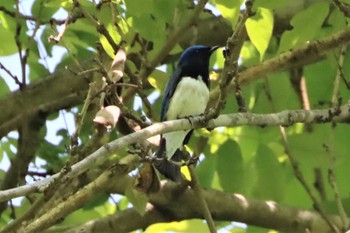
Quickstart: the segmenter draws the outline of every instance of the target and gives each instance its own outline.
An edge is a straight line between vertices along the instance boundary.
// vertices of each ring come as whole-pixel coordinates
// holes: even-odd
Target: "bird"
[[[209,62],[211,54],[219,47],[215,46],[212,47],[200,45],[195,45],[188,48],[181,54],[177,66],[167,83],[162,103],[160,115],[160,121],[174,120],[181,118],[187,118],[200,115],[204,113],[209,99],[210,80],[209,77]],[[177,163],[181,162],[181,149],[183,145],[187,144],[192,134],[193,130],[182,130],[178,131],[165,133],[161,135],[160,144],[159,148],[155,155],[158,159],[155,166],[159,172],[167,178],[175,182],[181,181],[181,174],[180,167]]]

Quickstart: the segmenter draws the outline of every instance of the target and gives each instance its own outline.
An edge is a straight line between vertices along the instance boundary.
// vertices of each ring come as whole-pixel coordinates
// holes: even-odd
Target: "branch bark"
[[[71,170],[65,174],[72,178],[81,174],[91,167],[99,165],[107,159],[109,155],[125,148],[127,146],[139,142],[156,135],[173,131],[206,127],[211,128],[219,127],[223,126],[230,127],[241,125],[270,126],[289,126],[296,123],[327,123],[331,122],[350,123],[350,103],[339,108],[326,109],[322,110],[286,110],[278,113],[264,114],[241,113],[222,115],[215,119],[209,121],[205,124],[205,116],[193,117],[190,122],[188,119],[182,119],[157,123],[141,130],[123,137],[117,139],[101,147],[84,159],[71,166]],[[59,177],[61,173],[58,173],[46,179],[12,189],[0,191],[0,202],[8,200],[15,197],[24,196],[34,192],[43,192],[49,183]]]
[[[307,229],[311,232],[321,232],[323,233],[332,232],[326,222],[321,218],[317,212],[285,206],[271,201],[251,200],[240,194],[230,194],[210,189],[208,190],[203,190],[203,195],[208,205],[214,219],[220,221],[233,221],[244,222],[248,224],[281,231],[285,232],[304,233]],[[200,207],[198,198],[194,190],[188,188],[184,190],[176,184],[172,182],[163,182],[159,192],[150,196],[150,202],[148,205],[146,213],[142,216],[133,208],[93,221],[88,222],[75,228],[66,230],[61,232],[69,233],[88,232],[86,233],[101,232],[130,232],[139,229],[144,229],[151,225],[156,223],[178,221],[195,218],[203,218],[203,213]],[[133,177],[125,176],[115,179],[111,179],[109,192],[124,194],[127,184],[133,182]],[[341,226],[341,221],[339,216],[328,216],[337,226]],[[48,232],[57,232],[53,230]]]
[[[36,152],[40,145],[40,130],[44,124],[47,116],[38,114],[31,118],[27,118],[27,121],[23,122],[19,130],[19,136],[17,152],[16,156],[11,160],[11,166],[4,177],[3,181],[1,182],[1,186],[0,190],[4,190],[15,187],[21,184],[25,183],[25,177],[27,173],[29,163],[34,159]],[[4,202],[0,204],[0,216],[6,208],[8,203]]]
[[[67,69],[60,70],[38,82],[29,85],[23,90],[19,90],[1,98],[0,99],[0,105],[2,109],[2,114],[0,114],[0,138],[4,136],[9,132],[19,127],[26,117],[30,117],[39,112],[48,113],[48,114],[54,112],[80,104],[84,99],[89,86],[89,81],[82,76],[77,75]],[[91,60],[90,60],[83,63],[84,68],[88,69],[95,66]]]

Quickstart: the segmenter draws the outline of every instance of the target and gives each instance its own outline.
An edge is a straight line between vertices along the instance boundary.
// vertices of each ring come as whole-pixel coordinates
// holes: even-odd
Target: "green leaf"
[[[202,232],[206,232],[208,228],[206,224],[201,220],[185,220],[179,222],[161,223],[153,224],[146,229],[145,233],[166,232],[176,232],[185,233]]]
[[[272,35],[273,27],[273,12],[270,10],[266,8],[258,8],[258,9],[256,13],[253,17],[247,19],[246,24],[247,32],[252,42],[259,52],[260,54],[260,60],[262,60],[265,53],[269,45],[270,40]]]
[[[78,209],[78,210],[72,213],[65,218],[64,219],[63,223],[60,224],[68,226],[81,224],[92,220],[95,219],[100,219],[101,217],[101,215],[96,211],[92,209],[87,211],[83,209]]]
[[[152,13],[153,7],[153,0],[145,0],[141,1],[137,0],[125,0],[125,2],[128,14],[130,14],[136,16],[140,16],[147,13],[149,14]]]
[[[333,93],[332,92],[333,83],[336,72],[336,66],[332,66],[330,59],[334,59],[330,57],[317,63],[306,66],[304,70],[304,74],[306,82],[308,89],[308,96],[310,101],[311,107],[319,107],[319,104],[326,102],[330,100]]]
[[[217,156],[206,153],[206,156],[204,160],[199,163],[199,164],[196,168],[196,172],[200,183],[202,187],[204,187],[208,188],[212,187],[212,184],[214,177],[216,166],[216,157]]]
[[[112,9],[109,4],[105,4],[100,10],[98,20],[103,24],[107,30],[109,35],[113,38],[113,40],[116,44],[120,44],[121,38],[124,38],[125,32],[127,32],[127,26],[125,26],[124,20],[122,20],[118,17],[112,19],[113,15],[114,15]],[[100,34],[100,38],[99,39],[106,53],[113,59],[115,58],[115,55],[117,51],[114,51],[114,50],[104,35]],[[96,30],[94,26],[92,24],[91,27],[91,34],[94,35],[96,34]],[[114,20],[118,25],[120,29],[121,30],[116,30],[116,28],[113,24]],[[120,11],[120,9],[117,10]]]
[[[86,210],[90,210],[94,208],[104,204],[107,200],[108,202],[109,195],[106,193],[96,193],[93,198],[88,201],[84,206],[83,209]]]
[[[243,0],[216,0],[216,5],[215,5],[219,10],[224,18],[230,22],[232,26],[233,29],[235,26],[239,16],[240,12],[240,7],[243,2]]]
[[[324,27],[324,29],[328,31],[327,35],[329,35],[332,33],[334,33],[344,29],[347,27],[347,21],[345,17],[344,19],[344,13],[337,8],[333,10],[332,10],[328,17],[327,22],[332,27]]]
[[[39,19],[43,21],[47,21],[50,20],[53,14],[58,11],[61,6],[61,0],[35,0],[31,10],[32,11],[32,15],[36,17],[35,18]]]
[[[147,195],[145,193],[137,191],[131,184],[127,189],[126,188],[125,194],[129,201],[134,207],[138,212],[139,214],[144,215],[146,211],[146,206],[149,199]]]
[[[332,200],[327,200],[326,202],[322,203],[323,208],[327,211],[327,214],[339,215],[339,211],[338,206],[336,201]],[[348,197],[344,198],[342,198],[341,201],[342,205],[345,207],[346,214],[349,215],[350,213],[350,212],[349,208],[346,208],[350,206],[350,198]]]
[[[276,9],[282,7],[286,5],[286,3],[291,2],[288,0],[277,0],[279,1],[273,0],[256,0],[254,4],[254,7],[261,7],[271,9]]]
[[[159,43],[165,40],[165,35],[164,31],[166,30],[165,26],[165,22],[161,19],[156,19],[149,14],[141,14],[143,15],[133,17],[132,16],[131,25],[136,32],[140,33],[140,36],[155,43]]]
[[[45,166],[47,170],[59,171],[64,165],[64,164],[66,160],[65,154],[66,156],[66,150],[65,152],[64,147],[60,147],[51,143],[46,140],[43,140],[40,145],[40,147],[37,153],[38,157],[45,160],[47,163]]]
[[[256,48],[251,41],[245,41],[243,44],[240,55],[242,59],[242,65],[248,67],[257,64],[260,60],[260,55]],[[243,88],[245,87],[244,85]]]
[[[320,30],[324,21],[328,14],[329,10],[329,2],[321,2],[317,3],[311,5],[311,6],[295,15],[291,21],[291,25],[294,26],[292,30],[284,32],[282,36],[279,51],[280,52],[286,51],[307,41],[315,38],[317,34]]]
[[[49,72],[44,65],[40,64],[38,61],[39,58],[36,58],[34,55],[29,57],[28,62],[27,62],[30,67],[29,79],[31,82],[38,79],[42,78],[50,74]]]
[[[307,133],[290,135],[288,138],[289,147],[292,154],[297,161],[301,163],[301,167],[312,169],[315,167],[327,168],[328,164],[328,158],[327,153],[323,145],[329,142],[329,131],[326,126],[317,125],[313,125],[313,131],[311,135]]]
[[[256,153],[255,160],[255,164],[257,172],[257,179],[256,183],[254,187],[254,196],[258,198],[267,199],[277,200],[282,200],[284,197],[286,182],[284,171],[280,163],[278,162],[277,157],[270,148],[262,144],[261,144],[258,149]]]
[[[244,171],[243,160],[240,148],[237,142],[232,140],[228,140],[222,145],[221,145],[217,153],[217,160],[216,167],[219,179],[220,184],[224,191],[233,193],[234,192],[242,192],[244,184]]]
[[[172,1],[166,0],[154,0],[154,9],[153,9],[155,17],[165,20],[165,22],[170,23],[173,21],[176,10],[173,9],[176,9],[179,2],[179,0],[170,0]]]
[[[156,68],[148,78],[148,80],[152,87],[163,92],[164,89],[165,91],[165,86],[167,81],[169,77],[169,76],[167,73],[157,69]]]
[[[0,79],[0,96],[2,96],[7,94],[11,91],[10,90],[7,84],[3,78],[1,76]]]
[[[267,84],[265,87],[271,98],[270,103],[273,108],[274,111],[282,111],[286,109],[295,109],[302,108],[302,104],[299,99],[297,93],[291,89],[291,82],[289,78],[289,75],[285,72],[281,72],[283,73],[274,73],[270,75],[269,75]],[[265,95],[267,94],[265,93],[261,93]],[[281,96],[285,96],[282,99]]]
[[[13,19],[5,15],[4,13],[0,12],[0,52],[1,56],[7,56],[16,53],[18,50],[15,40],[16,23]]]

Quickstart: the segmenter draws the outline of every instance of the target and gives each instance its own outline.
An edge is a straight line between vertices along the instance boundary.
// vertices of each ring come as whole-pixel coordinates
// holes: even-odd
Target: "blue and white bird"
[[[209,99],[209,90],[210,86],[209,73],[209,62],[211,54],[219,47],[212,47],[197,45],[187,48],[181,55],[176,69],[170,78],[167,84],[163,99],[160,117],[160,121],[164,121],[200,115],[204,113]],[[176,182],[179,181],[181,176],[180,167],[168,161],[181,162],[181,153],[180,149],[188,142],[193,130],[182,130],[180,131],[171,132],[161,135],[160,147],[156,155],[159,158],[165,158],[155,164],[160,173],[164,175],[167,178]]]

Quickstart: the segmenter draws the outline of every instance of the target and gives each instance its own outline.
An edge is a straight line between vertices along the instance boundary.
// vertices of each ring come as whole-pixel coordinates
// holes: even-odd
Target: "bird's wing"
[[[169,107],[170,101],[181,78],[182,69],[178,67],[171,76],[167,84],[166,89],[165,91],[162,105],[161,110],[160,120],[163,121],[167,120],[166,117],[167,112]]]

